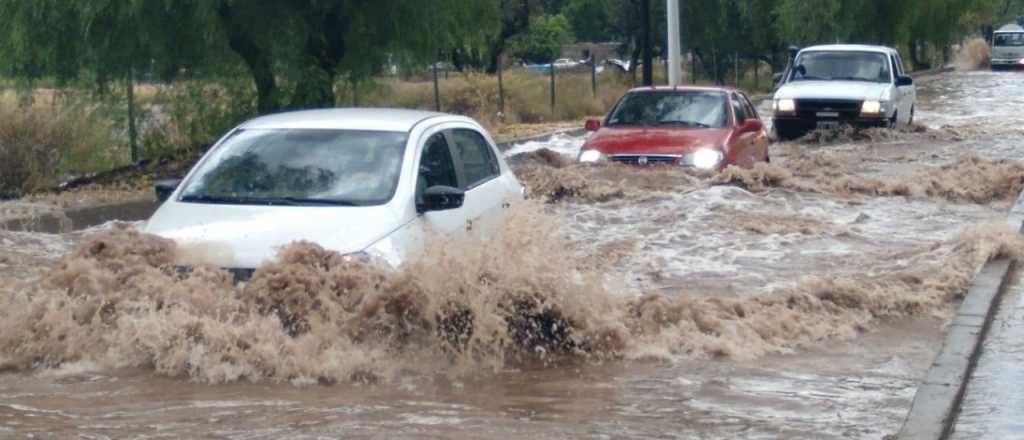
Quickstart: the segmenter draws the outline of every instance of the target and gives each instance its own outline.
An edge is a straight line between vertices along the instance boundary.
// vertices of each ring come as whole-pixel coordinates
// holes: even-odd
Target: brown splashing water
[[[979,265],[987,259],[1021,249],[1020,239],[1013,232],[992,225],[967,231],[958,239],[918,251],[922,265],[865,278],[822,277],[805,281],[796,288],[743,299],[697,298],[682,292],[674,296],[651,294],[637,298],[613,294],[601,285],[596,274],[579,269],[549,216],[526,204],[513,211],[502,237],[477,247],[430,246],[436,250],[392,272],[347,259],[308,243],[297,243],[282,250],[277,261],[261,267],[249,283],[235,286],[225,271],[201,266],[185,274],[174,269],[176,247],[170,241],[130,231],[105,232],[91,238],[64,259],[41,280],[3,287],[0,296],[0,369],[19,370],[56,367],[71,361],[89,361],[108,368],[150,368],[164,375],[214,383],[237,381],[374,382],[395,380],[399,371],[415,371],[425,357],[472,370],[484,365],[497,369],[512,363],[582,359],[656,358],[668,356],[752,358],[796,347],[811,341],[856,335],[877,318],[921,315],[958,299]]]

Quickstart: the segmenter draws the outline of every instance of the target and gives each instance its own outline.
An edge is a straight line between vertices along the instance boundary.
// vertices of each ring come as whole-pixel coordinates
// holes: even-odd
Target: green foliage
[[[528,62],[539,63],[546,63],[552,61],[558,57],[562,45],[573,42],[574,38],[569,22],[563,15],[544,15],[533,20],[527,32],[516,37],[513,43],[512,56]]]
[[[610,0],[567,0],[561,15],[567,17],[577,40],[581,42],[603,42],[610,41],[620,38],[612,23]]]

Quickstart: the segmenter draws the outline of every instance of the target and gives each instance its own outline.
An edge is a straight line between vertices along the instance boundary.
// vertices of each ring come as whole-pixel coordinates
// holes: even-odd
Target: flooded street
[[[955,72],[918,81],[917,131],[869,133],[869,139],[837,139],[825,146],[800,142],[773,145],[771,166],[727,176],[690,176],[676,170],[571,165],[584,139],[565,137],[518,146],[507,152],[520,176],[544,203],[493,249],[514,251],[411,269],[392,279],[370,271],[350,279],[300,264],[316,251],[294,249],[295,261],[277,268],[279,278],[256,276],[248,286],[234,287],[214,271],[179,276],[163,270],[173,251],[129,233],[138,224],[113,224],[61,235],[0,231],[0,422],[0,438],[469,438],[880,439],[899,431],[917,387],[943,340],[945,326],[969,279],[998,244],[997,230],[1024,177],[1024,102],[1002,99],[1024,93],[1024,82],[1015,73]],[[328,306],[306,304],[310,316],[287,316],[304,325],[283,330],[279,315],[263,313],[276,282],[287,274],[292,285],[326,289],[348,282],[385,306],[354,310],[342,303],[346,319],[332,317]],[[544,319],[523,324],[543,327],[543,337],[521,335],[498,324],[495,336],[480,330],[468,342],[451,343],[452,303],[475,313],[477,328],[520,317],[498,304],[508,288],[520,303],[536,301]],[[401,306],[405,314],[393,320],[392,308]],[[451,351],[460,343],[477,351]],[[95,242],[94,233],[113,234]]]

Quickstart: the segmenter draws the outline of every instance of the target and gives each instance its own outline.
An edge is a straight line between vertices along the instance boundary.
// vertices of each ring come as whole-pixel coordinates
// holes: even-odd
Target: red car
[[[613,108],[603,124],[598,120],[587,120],[586,129],[594,132],[585,143],[578,158],[582,162],[597,162],[606,160],[640,165],[665,164],[719,171],[731,165],[749,168],[757,162],[769,162],[768,134],[753,105],[743,93],[733,89],[714,87],[676,87],[660,86],[633,89],[623,96]]]

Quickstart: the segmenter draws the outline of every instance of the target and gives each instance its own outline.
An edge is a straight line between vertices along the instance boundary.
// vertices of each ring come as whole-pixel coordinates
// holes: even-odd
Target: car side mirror
[[[463,204],[465,196],[464,191],[450,186],[437,185],[427,188],[422,195],[422,200],[417,203],[417,211],[421,213],[432,211],[440,211],[460,208]]]
[[[772,79],[773,77],[773,82],[774,84],[778,84],[781,80],[783,76],[783,74],[782,72],[778,72],[778,73],[773,74]]]
[[[159,202],[164,202],[169,198],[181,183],[181,179],[164,179],[156,182],[154,186],[156,196]]]
[[[896,82],[897,86],[910,86],[914,84],[913,78],[908,76],[898,76]]]
[[[601,121],[596,119],[588,119],[585,124],[585,130],[591,132],[599,130],[601,127]]]
[[[747,119],[740,128],[740,133],[757,132],[761,131],[764,127],[763,122],[757,119]]]

